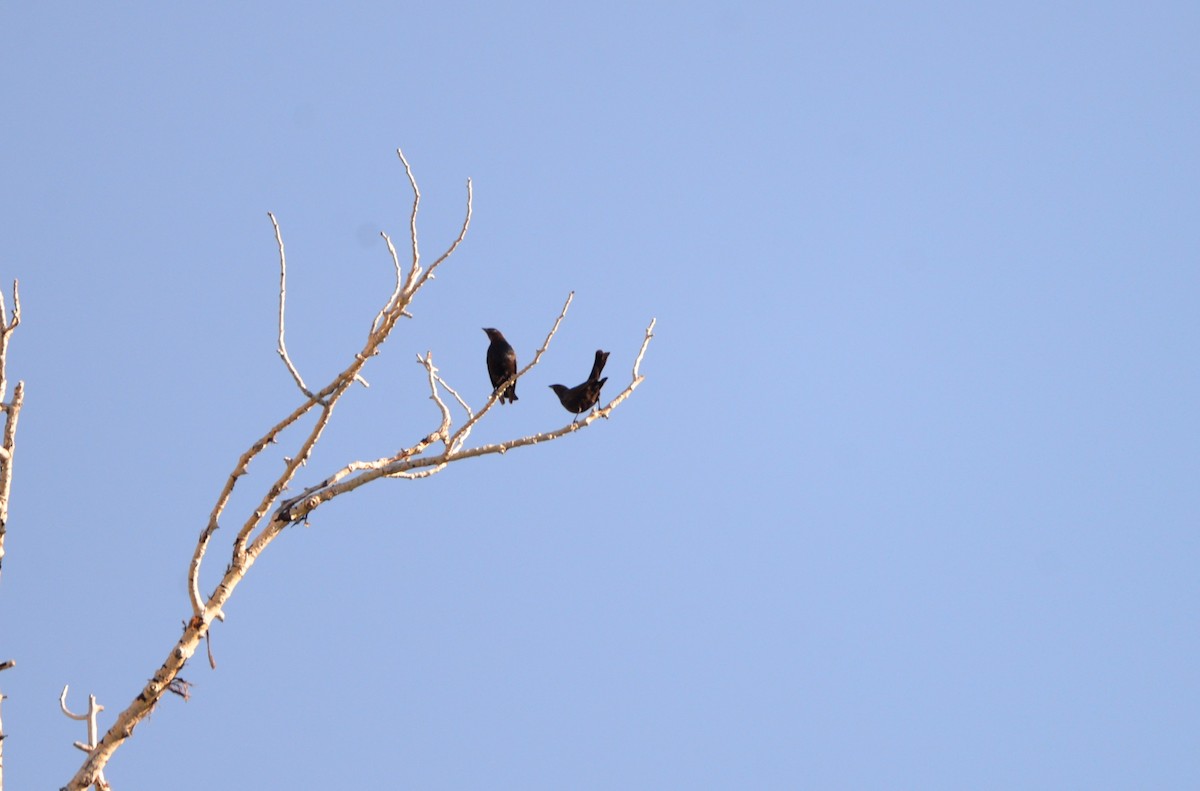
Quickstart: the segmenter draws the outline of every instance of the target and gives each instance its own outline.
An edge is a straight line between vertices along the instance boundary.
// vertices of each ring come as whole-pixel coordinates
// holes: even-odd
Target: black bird
[[[504,382],[517,372],[517,362],[514,349],[506,340],[499,330],[492,328],[483,328],[491,342],[487,351],[486,359],[489,376],[495,393]],[[515,402],[518,398],[515,391],[515,381],[500,396],[499,401],[503,404],[506,399],[510,402]]]
[[[610,353],[597,349],[593,369],[585,382],[572,388],[559,384],[550,385],[558,397],[564,408],[578,415],[595,406],[599,399],[601,389],[607,380],[607,376],[603,380],[600,376]]]

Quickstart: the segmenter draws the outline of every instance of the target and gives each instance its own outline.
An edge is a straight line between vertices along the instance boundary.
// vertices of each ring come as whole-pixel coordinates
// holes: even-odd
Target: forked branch
[[[401,317],[412,317],[409,308],[418,292],[433,278],[435,270],[452,255],[467,235],[472,213],[472,185],[468,179],[465,217],[456,239],[428,266],[423,269],[416,225],[421,196],[412,169],[401,151],[397,151],[414,196],[409,219],[412,259],[405,272],[391,238],[383,234],[396,276],[392,292],[372,321],[363,347],[353,354],[346,367],[317,392],[309,389],[292,363],[285,344],[286,260],[279,225],[270,214],[280,255],[279,353],[303,397],[300,404],[257,439],[238,459],[227,479],[200,535],[188,569],[188,587],[192,611],[181,636],[151,680],[94,745],[87,759],[66,787],[80,791],[96,781],[114,753],[166,693],[179,688],[179,673],[195,652],[215,620],[222,619],[228,599],[259,556],[288,525],[307,519],[321,504],[379,478],[418,478],[432,475],[458,460],[551,440],[582,429],[600,417],[606,417],[643,381],[639,369],[652,333],[652,321],[636,359],[630,384],[603,408],[597,409],[582,421],[550,431],[497,444],[463,449],[472,427],[485,417],[497,400],[495,392],[477,413],[441,376],[429,351],[417,360],[424,368],[438,416],[430,430],[418,441],[388,457],[372,461],[354,461],[288,499],[280,500],[311,456],[341,399],[380,349]],[[269,446],[286,440],[294,444],[281,473],[271,478],[232,536],[229,562],[210,594],[203,595],[200,586],[201,567],[238,481],[249,473],[252,462]],[[534,360],[512,377],[514,382],[541,362],[575,295],[571,292]],[[464,424],[453,432],[453,412],[441,394],[448,393],[467,414]],[[303,430],[300,423],[311,415],[311,423]]]

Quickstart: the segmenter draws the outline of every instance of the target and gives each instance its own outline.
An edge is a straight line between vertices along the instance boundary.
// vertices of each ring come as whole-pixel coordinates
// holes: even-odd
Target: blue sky
[[[237,592],[212,637],[219,669],[191,665],[192,701],[166,700],[108,767],[120,787],[683,788],[959,789],[1180,788],[1200,786],[1198,399],[1200,13],[1193,4],[623,4],[577,9],[556,4],[311,7],[261,2],[250,9],[40,4],[0,14],[1,282],[20,277],[24,318],[10,352],[10,377],[27,382],[0,599],[0,654],[19,663],[3,675],[6,778],[14,789],[64,783],[80,764],[82,731],[56,711],[63,683],[77,709],[96,693],[108,725],[164,659],[189,611],[184,580],[193,544],[237,455],[298,401],[275,351],[277,258],[267,210],[279,217],[289,255],[289,350],[310,385],[344,368],[390,288],[391,266],[378,231],[403,241],[411,197],[394,149],[403,147],[423,190],[421,237],[428,255],[454,239],[471,177],[476,211],[468,237],[346,401],[300,483],[408,444],[437,425],[415,355],[430,349],[447,379],[476,405],[488,395],[482,326],[498,326],[528,361],[571,289],[576,301],[550,355],[474,435],[482,443],[559,427],[568,419],[545,384],[581,381],[596,347],[611,350],[609,392],[625,382],[647,322],[659,320],[639,391],[608,420],[556,443],[463,463],[426,482],[383,481],[335,502],[273,544]],[[231,508],[244,514],[287,449],[254,466]]]

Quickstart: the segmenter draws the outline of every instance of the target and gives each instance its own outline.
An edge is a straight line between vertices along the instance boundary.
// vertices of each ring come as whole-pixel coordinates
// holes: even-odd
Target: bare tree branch
[[[4,403],[7,392],[7,351],[12,334],[20,323],[21,313],[18,280],[13,280],[13,312],[10,320],[2,291],[0,291],[0,410],[4,411],[5,421],[0,447],[0,567],[4,560],[6,528],[8,517],[8,505],[11,491],[17,422],[23,402],[24,382],[19,380],[14,390],[12,403]],[[0,791],[4,786],[3,743],[5,736],[0,718]],[[0,661],[0,672],[15,666],[15,660]],[[6,698],[0,692],[0,704]]]
[[[23,404],[24,390],[24,381],[19,381],[14,389],[12,402],[3,406],[7,416],[0,448],[4,452],[0,456],[0,569],[5,556],[4,541],[7,532],[8,512],[12,481],[15,447],[15,438],[19,415]]]
[[[309,391],[289,359],[284,341],[284,312],[286,281],[284,246],[278,223],[271,215],[280,254],[279,352],[305,399],[243,452],[226,480],[199,538],[188,569],[188,588],[192,611],[182,634],[152,678],[98,741],[93,740],[88,757],[65,788],[79,791],[98,781],[110,758],[168,692],[188,691],[178,675],[208,634],[213,620],[224,619],[224,606],[261,553],[287,526],[305,520],[323,503],[381,477],[418,478],[435,474],[455,461],[555,439],[581,429],[600,417],[607,417],[643,380],[639,370],[654,324],[649,327],[636,360],[630,385],[608,404],[583,420],[556,430],[496,444],[462,449],[472,429],[497,402],[495,391],[478,413],[441,377],[430,352],[417,358],[425,373],[438,414],[436,427],[415,443],[382,460],[350,462],[325,479],[284,500],[279,500],[311,457],[341,399],[382,346],[401,317],[412,317],[408,309],[417,293],[466,238],[472,214],[472,185],[468,179],[465,217],[456,239],[426,270],[421,267],[416,222],[421,196],[410,166],[401,151],[397,150],[415,197],[409,218],[412,260],[406,275],[390,237],[382,233],[397,277],[393,292],[373,320],[365,342],[346,367],[318,392]],[[200,579],[204,559],[239,479],[249,474],[251,463],[269,446],[285,439],[296,443],[290,456],[286,456],[283,472],[273,477],[232,538],[230,560],[209,596],[202,595]],[[539,363],[564,319],[575,292],[570,294],[534,359],[510,379],[513,383]],[[452,434],[453,412],[441,393],[449,393],[467,415],[464,425]],[[313,412],[312,424],[298,433],[291,431]],[[440,453],[429,452],[440,443]]]
[[[511,449],[553,440],[583,429],[598,419],[607,419],[614,409],[627,399],[644,380],[640,367],[653,333],[656,320],[651,320],[634,363],[631,382],[605,406],[593,411],[581,421],[569,423],[559,429],[503,442],[462,450],[461,443],[452,438],[446,450],[437,455],[421,456],[421,452],[440,438],[437,432],[422,440],[418,445],[392,456],[369,462],[360,461],[349,464],[319,484],[305,491],[303,495],[284,504],[274,519],[287,523],[306,518],[320,505],[381,477],[419,478],[434,474],[455,461],[491,454],[502,454]],[[484,411],[497,400],[494,393]],[[553,330],[542,350],[548,346]]]
[[[559,314],[542,345],[536,352],[532,360],[512,377],[496,387],[478,416],[468,411],[468,420],[455,434],[449,444],[449,450],[459,449],[469,435],[472,429],[497,402],[501,393],[505,392],[508,386],[516,382],[539,363],[542,357],[546,353],[553,338],[566,315],[574,298],[575,292],[571,290]]]
[[[19,296],[19,281],[14,278],[13,287],[13,313],[10,321],[4,299],[3,291],[0,291],[0,362],[6,361],[8,344],[12,333],[20,323],[21,317],[21,308]],[[5,369],[0,365],[0,402],[2,402],[7,392],[7,379]]]
[[[87,721],[88,742],[84,743],[78,741],[74,742],[74,746],[81,751],[88,752],[94,749],[98,733],[98,714],[105,708],[97,703],[95,695],[89,695],[89,707],[87,712],[83,714],[75,714],[68,709],[66,702],[69,687],[65,685],[60,697],[60,708],[63,714],[69,718],[78,721]],[[103,770],[97,772],[93,782],[97,788],[103,789],[108,788],[108,784],[104,778]]]
[[[469,406],[456,390],[451,387],[441,376],[437,374],[435,368],[434,376],[439,386],[444,389],[453,396],[459,405],[470,415],[471,411]],[[424,363],[425,361],[418,356],[418,361]],[[429,357],[429,352],[426,356]]]
[[[0,791],[3,789],[4,770],[3,761],[3,743],[6,735],[3,731],[3,726],[2,717],[0,717]],[[16,665],[15,660],[7,660],[0,663],[0,671],[8,670]],[[0,692],[0,707],[7,697]]]
[[[376,332],[389,307],[395,303],[399,297],[403,287],[403,276],[396,249],[387,233],[381,231],[381,236],[386,244],[393,262],[396,278],[396,282],[394,290],[388,301],[380,310],[372,324],[371,333]],[[412,314],[405,314],[410,318]]]
[[[284,244],[278,223],[272,212],[267,213],[272,223],[274,230],[280,257],[280,288],[278,325],[279,327],[277,351],[300,389],[305,396],[312,397],[312,393],[303,382],[302,378],[289,357],[286,346],[285,337],[286,272],[286,261]]]
[[[0,444],[0,569],[5,555],[5,540],[14,461],[16,429],[24,397],[24,381],[19,381],[14,389],[12,402],[4,402],[7,395],[7,354],[11,337],[21,320],[21,307],[19,293],[19,281],[13,280],[13,311],[10,319],[4,300],[3,292],[0,292],[0,409],[5,413],[5,423]],[[0,774],[0,788],[2,788],[2,774]]]
[[[420,194],[418,186],[411,168],[401,149],[397,148],[397,154],[403,165],[414,196],[412,209],[410,215],[410,233],[412,252],[412,262],[407,282],[409,291],[413,290],[415,279],[420,270],[419,265],[420,256],[417,229],[417,218],[420,202]],[[470,215],[468,210],[467,220],[468,224]],[[468,195],[470,182],[468,179]]]

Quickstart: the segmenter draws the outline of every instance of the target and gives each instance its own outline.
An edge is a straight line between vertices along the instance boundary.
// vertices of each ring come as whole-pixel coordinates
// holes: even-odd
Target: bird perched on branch
[[[491,342],[487,351],[486,359],[489,376],[495,393],[504,382],[517,372],[517,362],[514,349],[506,340],[499,330],[492,328],[483,328]],[[500,394],[499,402],[503,404],[507,400],[512,403],[518,400],[515,390],[515,381]]]
[[[564,408],[578,415],[595,406],[599,399],[601,389],[607,380],[607,376],[603,380],[600,376],[610,353],[597,349],[592,370],[586,382],[571,388],[558,384],[550,385],[558,397]]]

